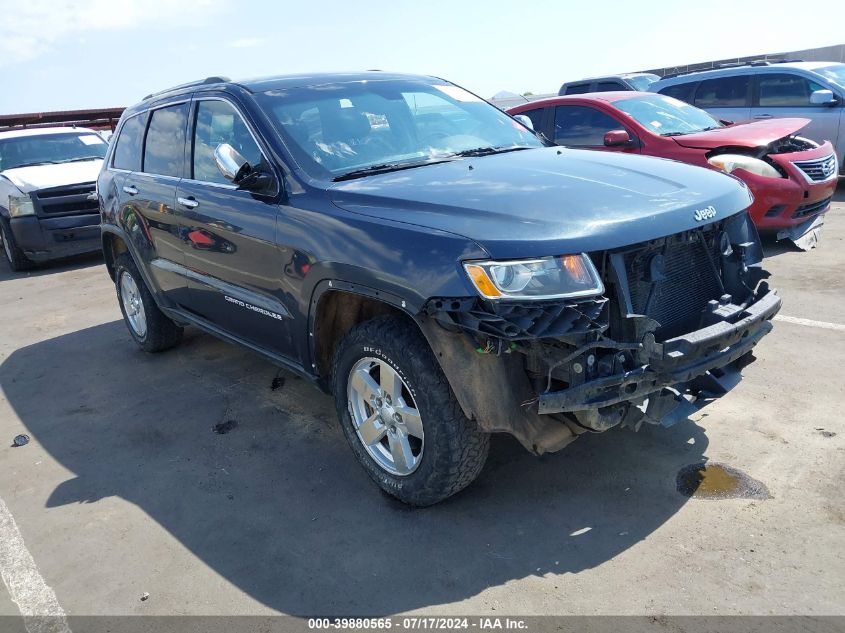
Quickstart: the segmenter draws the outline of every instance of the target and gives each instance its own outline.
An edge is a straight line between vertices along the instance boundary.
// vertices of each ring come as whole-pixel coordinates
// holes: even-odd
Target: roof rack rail
[[[667,79],[685,75],[713,70],[747,67],[753,67],[766,66],[774,64],[801,62],[801,59],[758,59],[752,60],[715,64],[710,67],[705,67],[690,69],[664,74],[660,79]]]
[[[180,89],[204,85],[228,82],[232,80],[230,78],[223,76],[211,76],[204,79],[185,83],[178,85],[156,92],[149,94],[142,99],[145,101],[153,97],[161,95]]]

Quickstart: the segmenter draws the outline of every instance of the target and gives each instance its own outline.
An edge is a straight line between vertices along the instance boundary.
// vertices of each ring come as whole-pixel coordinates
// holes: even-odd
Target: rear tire
[[[137,344],[146,352],[155,353],[171,348],[180,342],[184,329],[161,312],[143,280],[131,255],[126,251],[115,259],[115,282],[119,306],[130,334]]]
[[[17,272],[31,269],[34,263],[28,259],[23,252],[17,245],[8,222],[5,218],[0,218],[0,239],[2,239],[4,257],[12,270]]]
[[[403,319],[392,316],[380,316],[357,325],[340,342],[335,355],[332,375],[333,391],[340,423],[354,454],[367,473],[385,492],[410,505],[425,506],[436,503],[460,491],[475,480],[483,468],[489,450],[489,436],[465,416],[428,344],[416,328]]]

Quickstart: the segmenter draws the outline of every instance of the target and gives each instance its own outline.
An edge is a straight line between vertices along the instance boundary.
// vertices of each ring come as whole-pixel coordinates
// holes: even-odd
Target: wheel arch
[[[125,252],[129,252],[129,248],[126,241],[118,232],[114,231],[104,230],[101,235],[102,249],[107,270],[112,281],[115,281],[115,262],[118,256]]]
[[[389,314],[405,320],[409,326],[414,328],[427,340],[413,315],[408,311],[406,302],[395,295],[360,285],[336,280],[324,280],[318,284],[313,293],[309,312],[308,331],[309,354],[311,365],[311,371],[317,375],[323,389],[328,389],[334,351],[342,338],[355,326],[377,316]]]

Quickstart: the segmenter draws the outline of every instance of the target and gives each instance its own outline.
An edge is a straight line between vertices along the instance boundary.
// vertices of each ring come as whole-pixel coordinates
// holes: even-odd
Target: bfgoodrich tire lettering
[[[145,351],[153,353],[168,349],[176,345],[182,339],[183,329],[162,313],[159,309],[144,282],[130,254],[126,251],[115,260],[115,282],[119,306],[130,334],[137,344]],[[137,316],[126,309],[134,302],[125,296],[127,289],[131,289],[138,294],[134,305],[143,316],[144,327],[139,327]],[[129,275],[129,280],[123,277]]]
[[[406,503],[417,506],[431,505],[451,496],[469,485],[481,472],[488,453],[489,435],[479,430],[476,424],[464,415],[427,343],[414,326],[403,319],[391,316],[381,316],[365,322],[352,329],[338,346],[334,359],[332,379],[337,411],[344,433],[356,457],[368,474],[384,491]],[[354,407],[350,407],[349,384],[351,370],[368,364],[368,358],[387,365],[400,377],[406,388],[405,395],[411,397],[421,420],[425,441],[413,443],[413,452],[420,460],[409,468],[390,468],[365,446],[354,421]]]

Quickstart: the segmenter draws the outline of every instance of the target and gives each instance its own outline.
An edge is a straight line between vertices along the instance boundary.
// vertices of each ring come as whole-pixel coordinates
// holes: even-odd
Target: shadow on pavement
[[[25,277],[38,277],[73,270],[87,268],[104,264],[102,253],[98,252],[71,257],[37,264],[30,270],[16,272],[11,270],[8,263],[0,251],[0,282]]]
[[[383,614],[460,601],[492,587],[533,575],[576,573],[600,565],[648,537],[687,501],[675,489],[675,475],[681,466],[702,460],[708,443],[702,428],[688,421],[669,429],[647,427],[636,433],[624,430],[583,437],[561,453],[535,458],[509,437],[495,436],[488,465],[478,481],[458,496],[432,508],[412,510],[381,494],[355,462],[336,423],[332,399],[287,373],[285,385],[274,391],[269,387],[278,370],[255,356],[199,333],[190,333],[181,347],[162,355],[144,355],[132,346],[122,322],[111,322],[16,350],[0,367],[0,383],[9,402],[35,439],[74,475],[54,489],[46,506],[92,503],[114,494],[140,507],[204,563],[252,597],[272,608],[290,614]],[[211,432],[215,423],[234,418],[239,424],[225,436]]]

